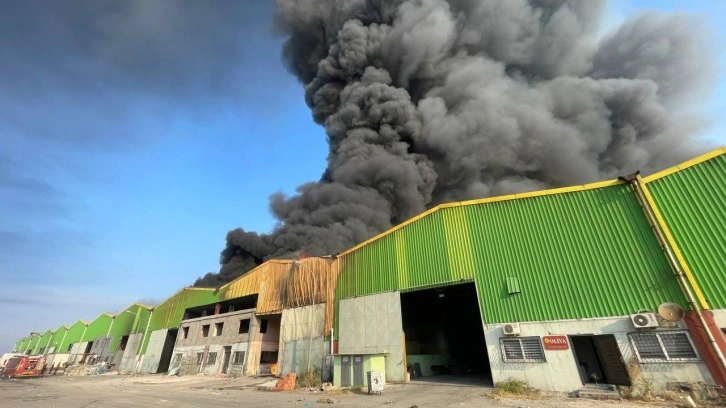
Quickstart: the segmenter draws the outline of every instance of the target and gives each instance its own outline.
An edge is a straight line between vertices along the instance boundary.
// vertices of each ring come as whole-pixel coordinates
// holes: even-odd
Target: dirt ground
[[[617,408],[630,408],[646,406],[630,402],[614,402],[567,398],[563,396],[547,398],[528,399],[518,398],[492,398],[487,395],[491,392],[490,388],[475,386],[463,386],[423,383],[411,383],[396,385],[388,385],[382,395],[371,395],[346,391],[313,392],[302,390],[291,392],[258,391],[256,387],[270,379],[226,378],[198,376],[172,377],[160,375],[130,376],[108,374],[92,376],[52,376],[44,378],[0,381],[0,407],[85,408],[116,407],[202,407],[206,408],[240,406],[253,408],[282,407],[322,407],[331,405],[345,407],[378,407],[417,408],[434,407],[483,407],[487,408],[514,407],[556,407],[579,408],[598,406]],[[659,404],[660,407],[677,405]]]

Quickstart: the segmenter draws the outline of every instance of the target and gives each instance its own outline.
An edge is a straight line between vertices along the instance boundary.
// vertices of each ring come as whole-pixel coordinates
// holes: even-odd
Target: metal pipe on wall
[[[642,179],[638,173],[624,177],[619,178],[628,183],[633,189],[637,199],[643,210],[650,225],[653,230],[660,245],[666,255],[667,260],[673,271],[691,309],[696,312],[697,317],[709,342],[710,347],[713,349],[722,368],[726,371],[726,359],[720,348],[703,315],[703,311],[695,298],[682,269],[666,240],[660,226],[657,222],[650,206],[649,202],[644,193],[641,185]]]

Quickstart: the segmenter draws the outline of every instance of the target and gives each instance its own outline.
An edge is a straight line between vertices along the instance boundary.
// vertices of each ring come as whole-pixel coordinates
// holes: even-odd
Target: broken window
[[[187,339],[188,338],[189,328],[188,326],[182,328],[183,335],[183,339]]]
[[[263,364],[267,364],[276,363],[278,359],[278,351],[262,351],[261,354],[260,363]]]
[[[223,331],[223,322],[219,322],[221,323],[215,323],[215,331],[214,335],[217,336],[221,336]]]
[[[546,361],[541,341],[539,337],[504,337],[500,339],[503,358],[505,362],[544,362]]]
[[[210,325],[203,325],[202,328],[202,333],[203,337],[208,337],[209,335],[209,333]]]
[[[646,333],[640,332],[628,334],[640,362],[688,361],[698,361],[699,357],[695,349],[687,332],[683,331],[666,331],[662,332],[650,332]]]
[[[241,365],[244,363],[245,351],[237,351],[233,353],[232,364],[234,365]]]
[[[240,334],[245,334],[249,333],[250,325],[250,319],[242,319],[244,320],[240,320],[239,333]]]
[[[214,365],[216,362],[217,353],[215,352],[210,352],[208,355],[206,364],[207,366],[212,365]]]
[[[260,333],[265,333],[267,332],[268,324],[268,320],[266,319],[261,319],[260,324]]]

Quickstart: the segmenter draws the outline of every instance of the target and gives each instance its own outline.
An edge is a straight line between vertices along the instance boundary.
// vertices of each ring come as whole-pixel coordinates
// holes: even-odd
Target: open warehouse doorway
[[[461,382],[491,385],[492,381],[491,371],[475,284],[471,282],[461,284],[405,293],[401,293],[402,321],[406,344],[406,364],[412,380],[427,380],[445,382]]]

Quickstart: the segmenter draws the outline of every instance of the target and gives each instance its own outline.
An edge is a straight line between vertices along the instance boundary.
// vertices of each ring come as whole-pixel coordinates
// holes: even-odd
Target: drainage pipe
[[[698,303],[697,303],[683,271],[666,240],[660,227],[656,220],[648,201],[643,192],[641,185],[642,180],[637,172],[633,177],[632,175],[625,178],[621,177],[620,179],[627,182],[631,185],[651,227],[653,230],[659,243],[663,250],[691,309],[696,312],[698,318],[708,339],[709,344],[714,351],[722,368],[726,371],[726,359],[702,314],[703,311]]]

